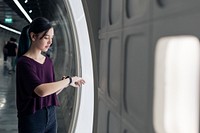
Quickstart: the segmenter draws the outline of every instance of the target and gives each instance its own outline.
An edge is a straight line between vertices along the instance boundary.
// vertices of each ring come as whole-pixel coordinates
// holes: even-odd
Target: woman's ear
[[[35,41],[36,39],[36,33],[35,35],[32,31],[30,34],[30,36],[32,41]]]

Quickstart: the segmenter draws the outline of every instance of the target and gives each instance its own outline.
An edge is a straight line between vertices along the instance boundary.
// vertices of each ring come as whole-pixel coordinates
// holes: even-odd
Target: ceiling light
[[[24,3],[27,3],[28,1],[29,0],[25,0]]]
[[[18,7],[28,20],[31,24],[32,20],[30,17],[21,5],[18,0],[13,0]]]
[[[29,13],[32,13],[32,10],[29,10]]]
[[[13,32],[17,34],[21,34],[21,32],[8,27],[1,24],[0,23],[0,27],[6,30]]]

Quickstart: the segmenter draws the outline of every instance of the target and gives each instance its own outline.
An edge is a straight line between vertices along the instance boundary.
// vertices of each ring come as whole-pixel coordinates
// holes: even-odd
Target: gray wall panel
[[[125,27],[136,24],[143,23],[149,20],[150,18],[150,11],[149,13],[150,7],[150,0],[124,0],[124,23]]]
[[[126,119],[122,119],[121,129],[121,133],[137,133],[137,130],[135,129],[134,128],[130,123],[129,121],[128,123]]]
[[[179,16],[174,16],[164,19],[155,21],[153,24],[154,29],[153,30],[153,45],[155,45],[159,38],[167,36],[185,35],[193,35],[199,37],[200,35],[200,30],[196,27],[199,27],[200,21],[200,12],[196,9],[187,14],[183,13],[178,15]]]
[[[108,41],[106,39],[102,39],[100,45],[100,58],[101,56],[99,66],[102,69],[99,69],[99,91],[102,91],[100,92],[105,94],[107,88],[108,82],[107,84],[108,80],[108,50],[109,44],[108,46],[106,42]]]
[[[122,9],[122,0],[109,0],[109,24],[112,25],[113,25],[119,22],[120,18],[121,14],[122,15],[121,11]]]
[[[116,115],[116,114],[111,112],[110,110],[109,112],[108,115],[109,113],[108,118],[108,128],[107,132],[110,133],[120,133],[121,126],[120,117]]]
[[[150,25],[148,21],[150,21],[150,0],[128,0],[124,1],[118,0],[111,0],[108,2],[109,6],[101,7],[103,13],[107,12],[107,7],[109,7],[107,16],[107,20],[103,20],[106,22],[107,21],[107,26],[106,30],[102,28],[99,33],[100,42],[101,42],[100,50],[99,85],[100,86],[99,93],[99,98],[104,104],[107,108],[108,114],[108,118],[97,116],[101,120],[101,124],[99,120],[98,131],[101,131],[102,125],[105,125],[102,120],[102,119],[106,119],[108,123],[106,133],[153,133],[147,129],[152,128],[152,127],[148,125],[148,122],[152,123],[149,116],[152,110],[151,105],[148,105],[150,97],[148,94],[149,90],[149,72],[148,74],[149,66],[148,62],[149,58],[149,39]],[[105,19],[106,14],[104,14],[102,19]],[[105,4],[107,2],[101,1]],[[126,14],[129,14],[128,18]],[[102,112],[98,112],[102,115]],[[101,108],[100,104],[98,107]],[[106,82],[107,78],[109,80]]]
[[[98,112],[102,112],[100,113],[98,113],[98,126],[97,133],[107,133],[108,118],[108,110],[107,109],[109,108],[106,108],[105,103],[106,102],[104,102],[100,99],[99,98],[98,108],[99,106],[98,111]]]
[[[149,56],[149,48],[148,25],[143,25],[145,26],[137,26],[140,28],[133,28],[128,30],[124,32],[124,43],[125,49],[124,55],[125,53],[124,60],[125,64],[124,71],[124,90],[123,94],[124,98],[123,104],[124,102],[124,109],[122,112],[122,116],[128,120],[136,130],[137,132],[142,133],[146,133],[145,128],[143,127],[147,127],[147,118],[150,108],[148,108],[148,80],[149,76],[148,74],[149,66],[148,62]]]
[[[103,10],[101,10],[101,29],[99,29],[103,32],[104,30],[104,33],[108,25],[108,14],[109,10],[108,12],[109,8],[109,1],[107,0],[101,0],[101,8],[102,6]]]
[[[100,33],[103,33],[107,31],[114,30],[118,29],[122,27],[122,21],[123,9],[122,11],[123,4],[123,0],[102,0],[101,5],[101,26]]]
[[[108,20],[108,29],[106,30],[110,31],[114,30],[119,29],[122,27],[122,20],[123,8],[122,10],[123,4],[123,0],[109,0],[109,5]]]
[[[109,77],[108,84],[108,95],[109,99],[113,101],[115,106],[117,106],[117,107],[119,111],[120,101],[120,78],[121,74],[120,72],[121,64],[120,59],[121,61],[121,43],[121,39],[117,37],[113,37],[115,38],[110,38],[109,42],[109,46],[108,67],[108,79]]]
[[[177,15],[182,12],[186,12],[185,13],[189,12],[194,8],[195,8],[199,7],[200,3],[200,1],[198,0],[154,0],[153,3],[153,17],[155,18],[162,17],[166,16],[165,17],[172,15],[172,14],[174,15],[178,14]],[[161,6],[159,5],[159,1],[164,4]],[[175,13],[177,14],[174,14]]]
[[[107,103],[105,99],[102,99],[102,101],[100,97],[99,102],[99,107],[98,112],[102,112],[100,113],[98,113],[98,126],[97,133],[120,133],[121,125],[121,123],[120,116],[115,113],[115,110],[109,110],[109,109],[106,104]]]
[[[154,69],[154,59],[155,45],[159,38],[167,36],[182,35],[194,35],[198,37],[200,36],[200,30],[198,29],[200,21],[200,15],[199,10],[200,4],[200,0],[107,0],[102,0],[101,14],[102,24],[104,27],[100,30],[99,35],[101,43],[100,53],[101,52],[100,59],[103,65],[99,67],[100,76],[99,85],[103,89],[104,93],[99,95],[99,99],[103,102],[106,107],[106,114],[99,111],[100,114],[98,118],[108,122],[105,133],[114,133],[118,132],[114,126],[117,125],[120,127],[120,133],[155,133],[153,126],[153,103]],[[106,124],[102,121],[97,128],[100,130],[101,126]],[[113,117],[104,117],[101,115],[111,116]],[[103,79],[107,73],[108,77]],[[106,78],[108,82],[104,81]],[[108,123],[111,121],[112,124]],[[117,58],[119,59],[117,63]]]

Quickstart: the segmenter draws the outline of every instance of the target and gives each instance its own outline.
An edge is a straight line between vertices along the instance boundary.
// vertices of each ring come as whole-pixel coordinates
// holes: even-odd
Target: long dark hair
[[[30,25],[25,26],[22,30],[19,40],[18,52],[17,56],[18,58],[27,52],[31,44],[30,35],[31,31],[32,32],[36,34],[40,34],[38,33],[44,32],[41,38],[39,39],[42,39],[49,30],[49,29],[53,27],[51,23],[50,21],[49,23],[49,20],[43,17],[39,17],[35,19],[30,23]]]

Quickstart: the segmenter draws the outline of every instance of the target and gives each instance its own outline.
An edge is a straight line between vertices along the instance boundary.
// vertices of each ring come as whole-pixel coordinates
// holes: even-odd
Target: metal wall
[[[196,0],[101,0],[101,3],[97,9],[101,8],[101,15],[99,35],[100,44],[94,44],[96,45],[101,45],[95,49],[99,54],[97,59],[98,69],[98,80],[97,84],[98,90],[98,104],[97,129],[93,132],[102,133],[154,133],[153,122],[153,95],[154,87],[153,83],[154,75],[154,57],[156,44],[159,38],[167,36],[184,35],[193,35],[199,37],[200,32],[198,27],[200,23],[200,13],[199,9],[200,1]],[[97,20],[99,16],[90,16],[94,20],[90,20],[92,24]],[[93,28],[98,28],[98,25],[93,25]],[[94,12],[89,9],[88,8],[89,12]]]

